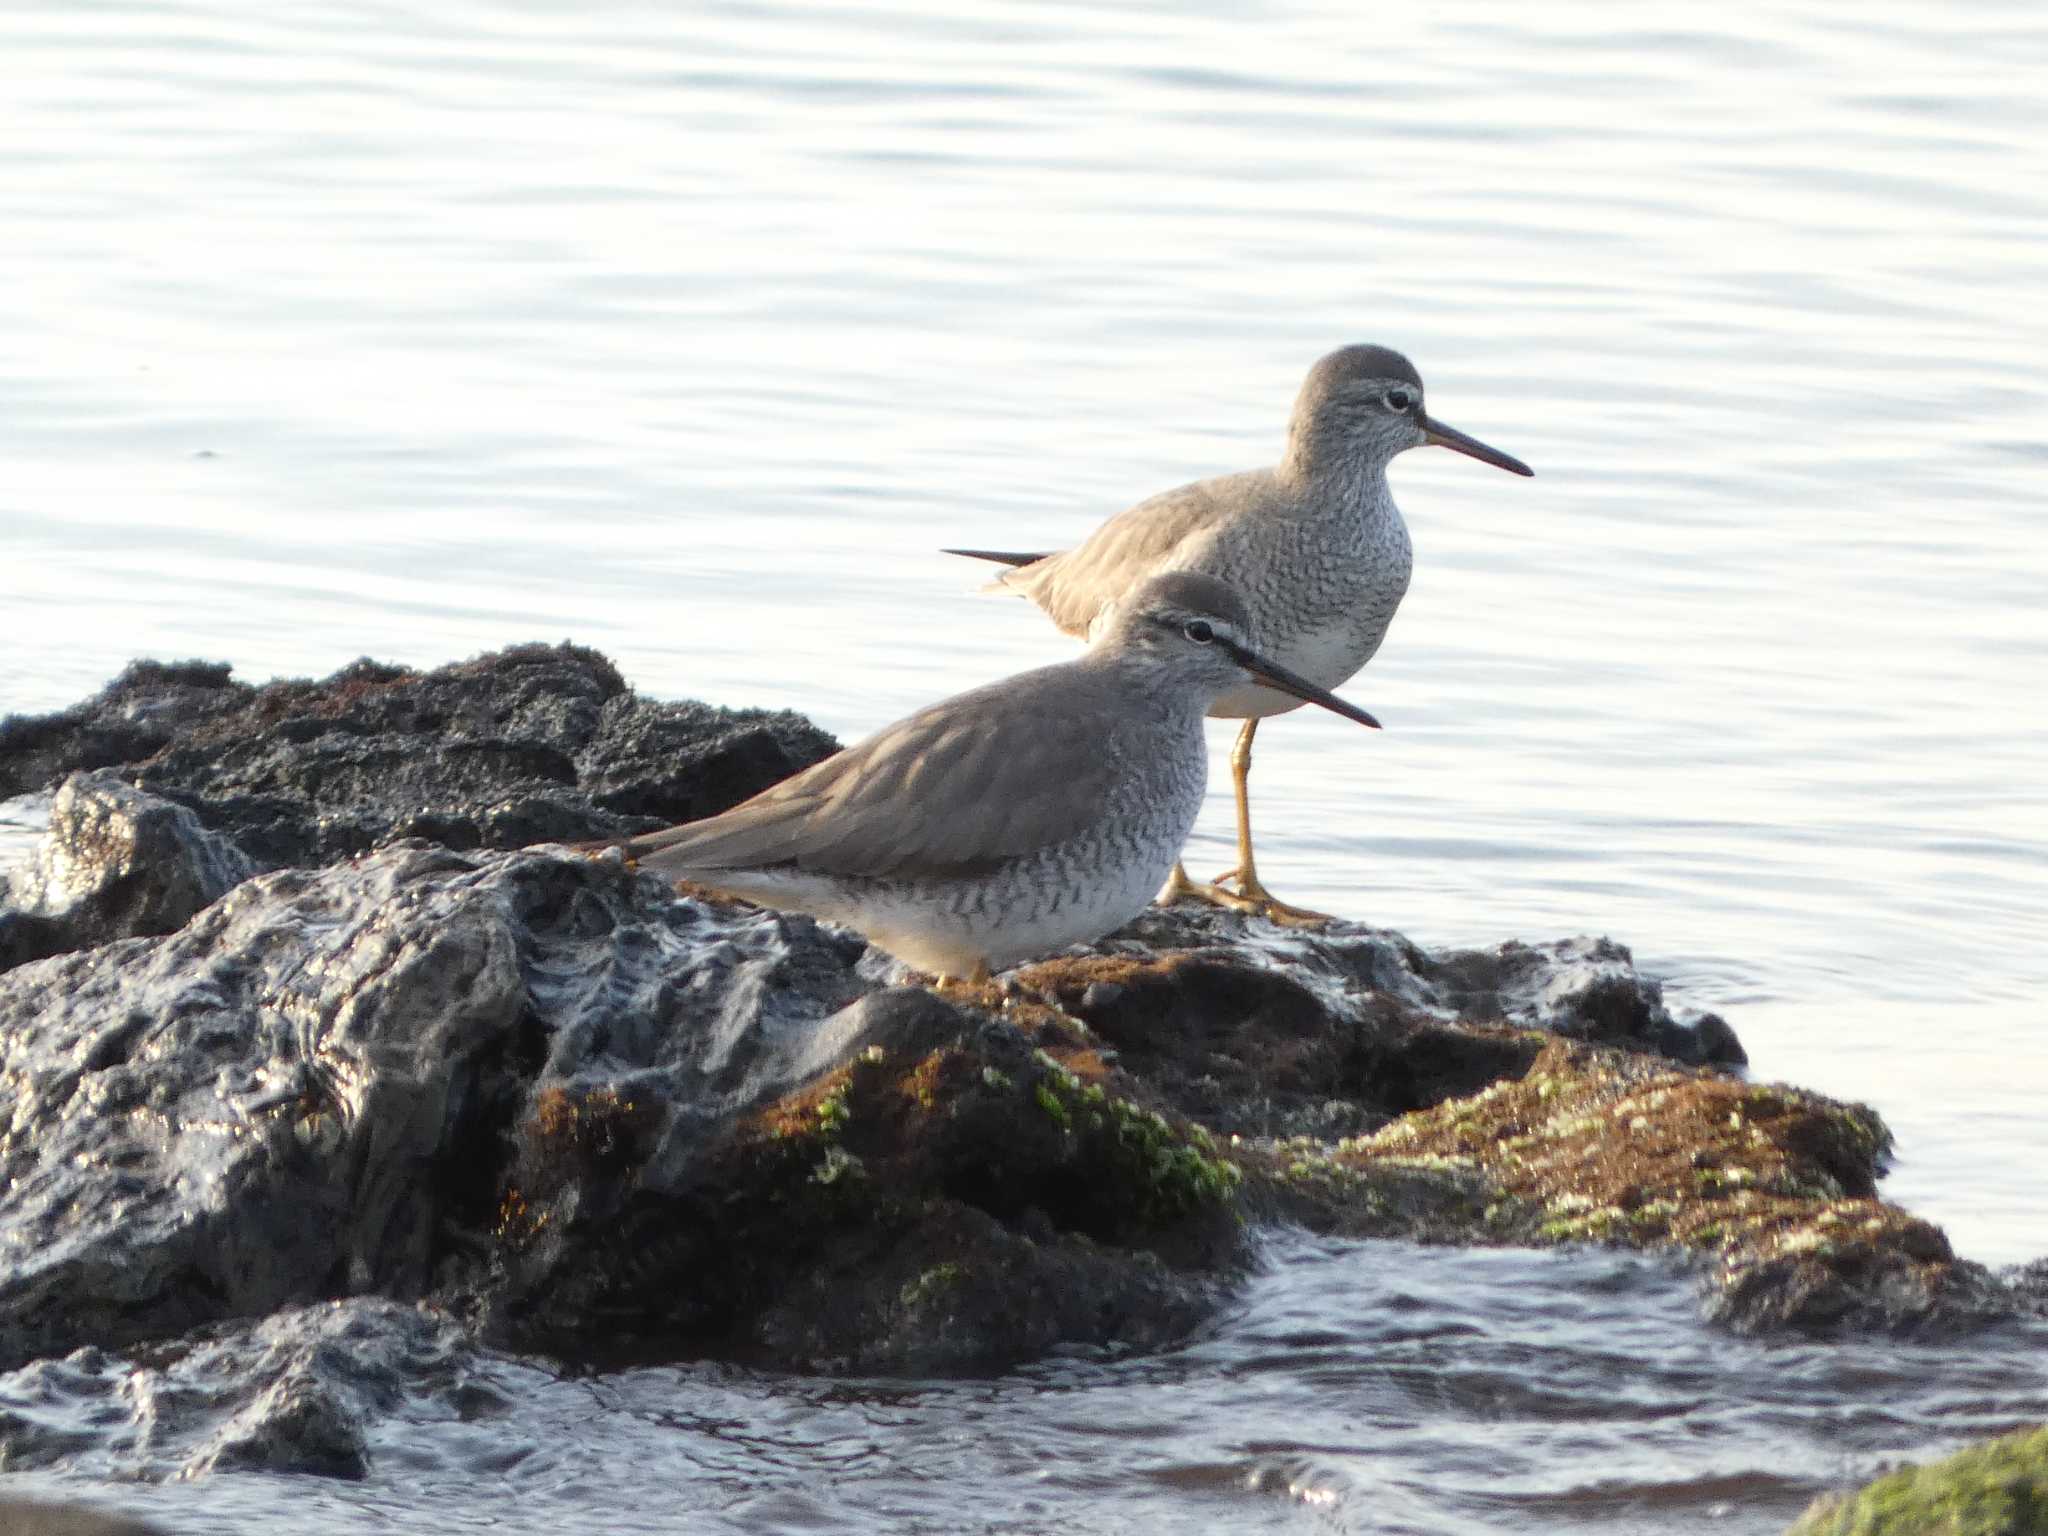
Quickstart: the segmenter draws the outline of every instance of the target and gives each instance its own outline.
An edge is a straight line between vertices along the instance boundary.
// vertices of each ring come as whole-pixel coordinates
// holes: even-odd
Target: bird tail
[[[1015,567],[1026,566],[1047,558],[1049,552],[1009,552],[969,549],[950,548],[940,551],[947,554]]]
[[[624,835],[560,844],[570,852],[591,858],[601,858],[615,853],[623,857],[627,864],[637,866],[642,860],[687,840],[683,834],[698,831],[696,824],[686,824],[645,833]]]
[[[1014,579],[1024,570],[1051,557],[1046,553],[1007,552],[969,549],[944,549],[943,553],[995,563],[1010,567],[978,589],[984,593],[1015,593],[1024,589]]]

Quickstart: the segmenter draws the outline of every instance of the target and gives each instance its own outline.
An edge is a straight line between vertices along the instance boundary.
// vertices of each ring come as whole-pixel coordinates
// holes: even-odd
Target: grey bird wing
[[[901,878],[971,876],[1010,859],[1074,837],[1103,812],[1122,754],[1104,748],[1098,728],[1118,715],[1087,698],[1092,677],[1070,663],[1029,672],[930,706],[718,816],[630,839],[620,847],[642,865],[681,876],[780,867],[811,874]]]
[[[1066,633],[1085,636],[1098,615],[1148,576],[1167,570],[1192,568],[1221,527],[1240,516],[1256,512],[1271,499],[1272,472],[1253,471],[1198,481],[1149,498],[1104,522],[1082,545],[997,577],[998,584],[1031,597]]]

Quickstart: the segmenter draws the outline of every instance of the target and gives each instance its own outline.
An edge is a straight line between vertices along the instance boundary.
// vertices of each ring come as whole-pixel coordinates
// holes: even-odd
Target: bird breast
[[[1412,550],[1405,525],[1389,500],[1367,517],[1340,527],[1312,523],[1278,550],[1271,539],[1262,546],[1260,568],[1235,578],[1257,615],[1263,650],[1277,663],[1330,690],[1342,686],[1376,655],[1406,591],[1412,571]],[[1224,694],[1210,710],[1212,718],[1264,717],[1301,707],[1301,701],[1272,689],[1250,686]]]

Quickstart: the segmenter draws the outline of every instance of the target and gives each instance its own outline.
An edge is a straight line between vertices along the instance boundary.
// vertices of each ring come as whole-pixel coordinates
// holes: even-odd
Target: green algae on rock
[[[1304,966],[1249,963],[1256,949],[1065,957],[1019,971],[1015,986],[1083,1015],[1098,1070],[1111,1063],[1143,1095],[1209,1126],[1247,1178],[1241,1196],[1247,1215],[1355,1237],[1486,1244],[1593,1241],[1674,1251],[1708,1276],[1708,1315],[1743,1332],[1779,1327],[1968,1325],[2030,1306],[1979,1266],[1956,1260],[1939,1228],[1876,1197],[1891,1135],[1870,1108],[1626,1048],[1499,1022],[1453,1019],[1391,973],[1401,956],[1377,958],[1373,990],[1338,984],[1315,968],[1342,960],[1346,938],[1323,938]],[[1619,977],[1596,975],[1592,991],[1612,1005]]]
[[[2039,1536],[2048,1531],[2048,1424],[1971,1447],[1944,1460],[1893,1472],[1850,1494],[1828,1495],[1809,1509],[1793,1526],[1787,1536]]]
[[[1166,1342],[1204,1314],[1221,1277],[1239,1268],[1245,1249],[1233,1195],[1239,1175],[1203,1132],[1081,1079],[1047,1055],[1017,1023],[976,1017],[926,989],[897,989],[868,999],[866,1041],[841,1065],[718,1128],[674,1175],[660,1168],[660,1116],[612,1089],[543,1090],[515,1134],[521,1150],[500,1203],[502,1262],[514,1284],[495,1309],[506,1336],[546,1347],[588,1348],[590,1320],[604,1318],[610,1353],[740,1353],[839,1369],[984,1368],[1030,1358],[1057,1343]],[[591,1144],[639,1150],[594,1159]]]
[[[1542,1212],[1536,1236],[1548,1241],[1594,1240],[1638,1247],[1678,1246],[1711,1261],[1709,1313],[1741,1329],[1842,1323],[1896,1325],[1972,1313],[1982,1306],[1983,1272],[1958,1264],[1939,1228],[1875,1197],[1891,1136],[1873,1110],[1782,1085],[1755,1085],[1734,1076],[1571,1041],[1549,1040],[1525,1074],[1395,1121],[1372,1135],[1339,1143],[1331,1161],[1359,1171],[1426,1160],[1483,1174],[1514,1208]]]
[[[1078,1069],[1114,1075],[1121,1091],[1204,1124],[1245,1177],[1239,1197],[1248,1219],[1290,1221],[1338,1235],[1464,1244],[1596,1242],[1672,1251],[1707,1276],[1707,1315],[1745,1333],[1775,1328],[1964,1326],[2034,1308],[2024,1295],[1954,1255],[1937,1227],[1876,1197],[1892,1139],[1875,1111],[1791,1087],[1757,1084],[1715,1067],[1684,1065],[1645,1049],[1583,1040],[1575,1011],[1564,1036],[1507,1022],[1446,1018],[1441,999],[1399,973],[1414,957],[1342,926],[1316,940],[1287,939],[1284,961],[1261,939],[1230,951],[1212,943],[1229,928],[1208,915],[1188,926],[1213,940],[1204,948],[1062,957],[1016,972],[1012,988],[1054,1016],[1078,1015],[1087,1038],[1050,1047]],[[1526,972],[1536,951],[1521,948],[1500,966],[1433,964],[1465,977]],[[1621,973],[1604,969],[1578,991],[1619,1014]],[[1156,944],[1177,930],[1158,912],[1143,922]],[[1371,990],[1344,978],[1369,972]]]

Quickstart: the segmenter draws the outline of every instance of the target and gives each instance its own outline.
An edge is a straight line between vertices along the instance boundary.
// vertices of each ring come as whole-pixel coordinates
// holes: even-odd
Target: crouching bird
[[[1178,571],[1143,581],[1105,618],[1088,650],[1072,660],[1028,671],[931,705],[717,816],[583,850],[619,849],[638,866],[765,905],[804,913],[858,930],[879,947],[923,972],[970,980],[1111,932],[1143,910],[1172,870],[1201,805],[1207,779],[1203,719],[1223,696],[1254,687],[1273,689],[1376,728],[1377,720],[1256,651],[1247,607],[1224,582]]]

